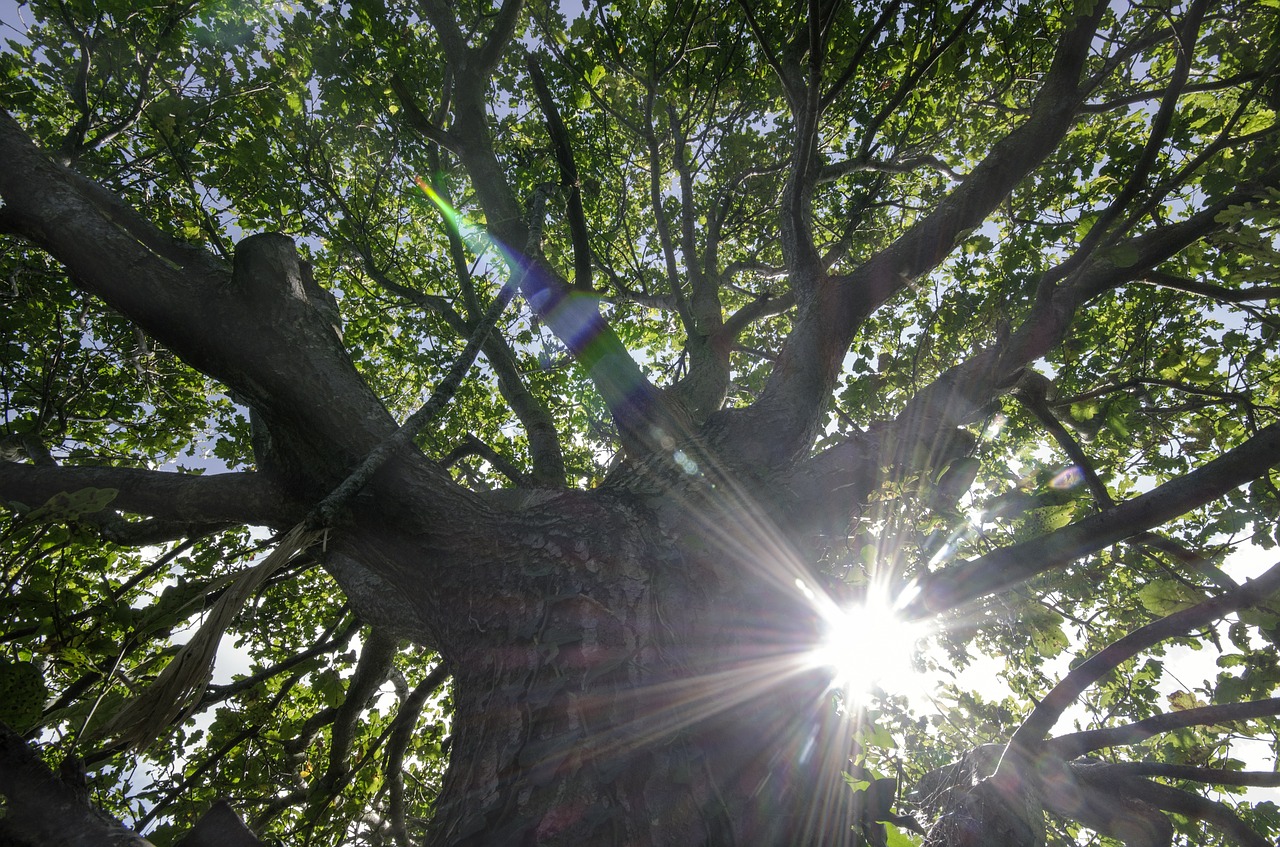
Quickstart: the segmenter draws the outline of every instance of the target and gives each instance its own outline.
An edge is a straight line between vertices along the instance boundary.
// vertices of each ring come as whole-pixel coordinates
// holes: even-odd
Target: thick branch
[[[357,721],[371,699],[390,675],[399,640],[376,627],[371,629],[361,651],[359,659],[348,686],[344,700],[338,708],[332,725],[327,769],[316,787],[325,792],[334,791],[339,782],[349,769],[349,755],[355,738]]]
[[[1220,785],[1247,787],[1280,787],[1280,771],[1239,771],[1151,761],[1108,763],[1089,766],[1124,775],[1139,775]]]
[[[10,503],[17,502],[33,508],[41,506],[57,494],[78,492],[90,488],[114,490],[119,493],[105,506],[109,509],[191,523],[221,522],[281,526],[295,522],[302,512],[302,504],[291,500],[280,488],[262,475],[250,472],[203,475],[182,474],[130,468],[40,466],[0,461],[0,500]]]
[[[1241,847],[1273,847],[1272,843],[1261,836],[1246,824],[1225,804],[1176,788],[1141,779],[1130,779],[1125,781],[1125,788],[1128,795],[1151,804],[1166,811],[1207,822],[1229,836],[1230,840]]]
[[[1047,745],[1048,751],[1054,758],[1070,760],[1102,748],[1137,744],[1157,734],[1193,726],[1220,724],[1275,716],[1280,714],[1280,697],[1261,700],[1208,706],[1160,714],[1132,724],[1073,733],[1050,740]]]
[[[115,196],[54,162],[34,146],[8,114],[0,116],[0,156],[10,165],[0,172],[0,195],[4,200],[4,212],[22,234],[66,265],[77,285],[98,296],[195,367],[230,387],[273,424],[273,431],[307,432],[300,463],[312,482],[336,479],[396,428],[394,421],[354,368],[314,294],[315,284],[304,278],[295,250],[282,248],[283,236],[257,236],[240,242],[235,273],[203,251],[170,239]],[[440,494],[457,489],[445,474],[419,466]]]
[[[540,105],[544,114],[561,177],[561,183],[568,191],[566,214],[569,226],[574,255],[574,275],[572,283],[575,287],[587,292],[592,291],[592,256],[577,170],[567,127],[564,123],[537,59],[532,53],[527,55],[527,65]]]
[[[717,333],[718,339],[723,343],[731,344],[751,323],[766,317],[781,314],[791,308],[795,302],[795,297],[790,291],[779,296],[774,296],[766,293],[761,295],[732,314]]]
[[[523,5],[523,0],[504,0],[488,35],[480,46],[474,50],[474,62],[468,70],[478,75],[488,76],[497,65],[503,53],[513,38]]]
[[[1162,524],[1214,500],[1261,475],[1280,462],[1280,422],[1264,428],[1247,441],[1200,468],[1168,482],[1151,491],[1034,540],[999,549],[981,557],[952,566],[928,578],[920,595],[907,612],[914,617],[927,617],[947,609],[951,609],[988,594],[1005,591],[1047,571],[1068,566],[1077,559]]]
[[[961,234],[979,225],[1025,175],[1050,153],[1071,126],[1084,95],[1079,82],[1097,24],[1105,10],[1105,4],[1095,4],[1089,16],[1079,18],[1059,41],[1059,47],[1027,121],[993,146],[989,154],[941,204],[891,245],[850,274],[831,278],[813,298],[802,299],[796,321],[759,401],[734,417],[733,435],[756,447],[764,464],[776,466],[796,461],[808,448],[822,423],[828,399],[854,331],[873,311],[916,278],[937,266],[950,252]]]

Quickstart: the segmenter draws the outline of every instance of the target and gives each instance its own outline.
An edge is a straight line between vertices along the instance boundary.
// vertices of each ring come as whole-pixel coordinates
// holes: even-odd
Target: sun
[[[864,696],[876,687],[891,693],[907,695],[920,686],[921,676],[914,669],[913,660],[919,641],[928,635],[928,624],[907,620],[898,614],[897,605],[888,595],[873,592],[860,602],[846,608],[830,603],[819,603],[824,631],[810,658],[814,665],[828,668],[832,674],[832,687],[843,690],[856,697]]]

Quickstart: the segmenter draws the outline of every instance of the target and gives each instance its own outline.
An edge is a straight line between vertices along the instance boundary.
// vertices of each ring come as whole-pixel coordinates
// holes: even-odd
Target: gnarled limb
[[[7,113],[0,117],[0,154],[13,165],[0,175],[5,216],[20,234],[44,248],[67,266],[78,285],[102,298],[192,365],[229,386],[252,405],[278,433],[307,429],[309,438],[294,445],[302,450],[295,458],[311,478],[336,478],[395,429],[395,422],[350,363],[313,284],[306,279],[290,242],[282,236],[261,236],[241,243],[234,272],[205,252],[168,238],[117,197],[51,160],[31,142]],[[457,488],[444,473],[421,467],[441,496]]]

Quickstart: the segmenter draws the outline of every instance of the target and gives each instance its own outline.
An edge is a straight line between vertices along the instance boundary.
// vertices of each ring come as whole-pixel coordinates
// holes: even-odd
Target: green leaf
[[[43,674],[37,666],[30,662],[14,662],[0,657],[0,721],[8,725],[19,733],[25,733],[40,719],[48,694]]]
[[[76,491],[56,494],[39,507],[28,514],[29,519],[43,521],[74,521],[83,516],[99,512],[112,502],[118,495],[118,490],[112,489],[84,488]]]
[[[1150,582],[1141,588],[1138,593],[1139,600],[1146,609],[1159,616],[1165,616],[1200,603],[1205,599],[1202,594],[1182,582],[1169,579],[1161,579]]]

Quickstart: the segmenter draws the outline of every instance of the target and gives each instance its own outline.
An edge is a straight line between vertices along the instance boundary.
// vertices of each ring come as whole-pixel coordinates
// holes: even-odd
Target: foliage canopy
[[[733,799],[709,800],[744,761],[707,753],[763,731],[745,721],[786,711],[770,692],[753,713],[725,688],[718,727],[566,704],[562,688],[625,702],[756,659],[785,630],[790,654],[807,655],[822,615],[788,593],[794,580],[845,605],[876,597],[937,625],[918,661],[940,680],[927,703],[877,689],[856,701],[828,691],[806,721],[841,714],[857,740],[826,755],[868,843],[919,843],[877,822],[914,809],[934,845],[972,844],[959,815],[1012,844],[1275,843],[1280,806],[1244,788],[1276,785],[1280,610],[1275,573],[1249,584],[1279,545],[1280,277],[1280,6],[1272,0],[1069,2],[584,3],[200,0],[33,0],[10,9],[0,68],[3,291],[0,656],[0,792],[13,827],[27,798],[4,787],[32,745],[51,763],[83,759],[94,804],[163,846],[225,796],[258,832],[287,844],[407,844],[429,830],[443,843],[694,843],[682,822],[704,820],[707,843],[756,843]],[[224,597],[223,659],[241,672],[187,679],[148,730],[120,718]],[[508,767],[560,786],[554,798],[481,773],[499,719],[481,714],[492,692],[532,716]],[[618,811],[653,789],[619,781],[639,750],[667,746],[664,780],[699,798],[660,821]],[[325,498],[425,403],[431,420],[354,494]],[[1016,772],[1030,813],[986,818],[963,803]],[[984,746],[1013,740],[999,771],[959,775]],[[266,574],[263,554],[297,523],[321,534],[282,552]],[[1211,678],[1178,678],[1174,655],[1216,655]],[[965,667],[999,661],[999,686],[970,691]],[[599,751],[588,739],[639,724],[649,737]],[[766,741],[805,765],[794,737]],[[1114,797],[1139,824],[1118,825]],[[570,795],[588,811],[563,820]]]

